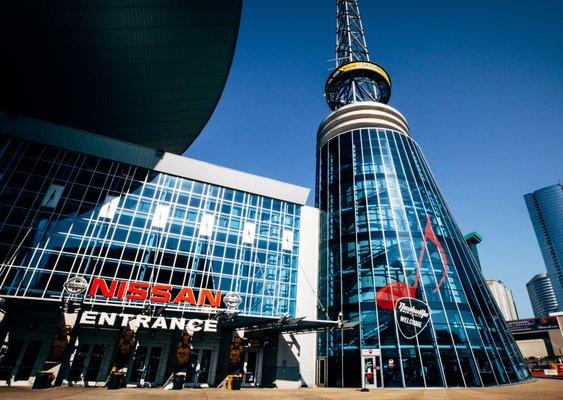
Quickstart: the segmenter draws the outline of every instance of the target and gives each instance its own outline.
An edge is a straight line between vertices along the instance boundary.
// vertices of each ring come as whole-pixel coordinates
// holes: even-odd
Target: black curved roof
[[[197,137],[210,117],[222,93],[232,62],[239,28],[242,0],[3,0],[0,4],[0,45],[3,71],[0,75],[0,106],[10,114],[25,115],[122,140],[181,154]]]

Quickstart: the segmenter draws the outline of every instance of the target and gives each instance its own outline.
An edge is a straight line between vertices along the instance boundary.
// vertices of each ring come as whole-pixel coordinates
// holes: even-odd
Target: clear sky
[[[563,2],[554,0],[392,1],[360,0],[360,8],[372,60],[381,64],[389,71],[393,84],[390,105],[400,110],[409,122],[412,135],[422,148],[462,230],[480,232],[484,238],[479,250],[485,276],[502,280],[513,290],[521,318],[533,316],[525,285],[534,274],[546,271],[523,199],[523,194],[560,181],[563,174]],[[315,181],[315,137],[318,124],[330,113],[322,95],[326,77],[333,67],[335,36],[335,0],[272,1],[244,0],[240,32],[232,69],[220,103],[203,132],[186,154],[190,157],[311,188]]]

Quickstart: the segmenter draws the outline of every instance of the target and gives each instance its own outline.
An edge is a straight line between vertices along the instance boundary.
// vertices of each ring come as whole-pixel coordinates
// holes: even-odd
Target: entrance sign
[[[85,325],[100,325],[122,327],[128,327],[131,322],[136,326],[148,329],[185,330],[193,332],[203,331],[206,332],[217,332],[218,320],[212,320],[190,319],[171,317],[169,318],[160,316],[154,317],[143,315],[122,314],[91,311],[84,311],[80,319],[80,324]]]
[[[424,330],[428,323],[430,318],[430,310],[427,304],[417,299],[409,297],[405,297],[397,300],[395,308],[396,317],[398,324],[399,330],[406,339],[414,339],[420,332]]]
[[[154,303],[166,303],[171,302],[175,304],[184,303],[201,306],[208,306],[216,308],[220,307],[221,303],[221,291],[215,291],[208,289],[199,289],[196,296],[196,292],[190,287],[175,288],[171,285],[165,284],[152,284],[142,281],[132,281],[106,280],[98,277],[93,279],[91,283],[88,295],[93,297],[99,295],[108,298],[112,298],[134,300],[148,300]]]

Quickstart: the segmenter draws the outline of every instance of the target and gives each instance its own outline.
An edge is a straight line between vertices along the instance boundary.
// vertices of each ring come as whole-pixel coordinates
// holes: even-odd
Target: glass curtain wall
[[[461,234],[417,144],[407,136],[395,131],[380,129],[362,129],[347,132],[331,139],[320,148],[318,155],[317,204],[321,210],[320,295],[331,319],[337,319],[340,312],[345,321],[358,322],[356,328],[320,334],[318,341],[319,356],[328,356],[329,382],[337,386],[361,386],[360,355],[362,349],[379,349],[381,368],[375,372],[383,387],[483,386],[518,382],[529,378],[529,373],[501,315],[486,287],[485,281]],[[412,339],[401,333],[394,308],[396,299],[404,297],[416,298],[430,306],[429,324]]]
[[[243,303],[238,307],[242,314],[270,316],[295,315],[297,264],[300,223],[300,206],[292,203],[157,172],[144,168],[0,135],[0,295],[34,298],[62,299],[63,285],[70,277],[81,276],[90,281],[93,277],[173,285],[173,298],[181,286],[240,293]],[[96,303],[143,307],[145,302],[97,296]],[[186,302],[179,304],[169,303],[167,309],[183,311],[197,311],[197,307]]]

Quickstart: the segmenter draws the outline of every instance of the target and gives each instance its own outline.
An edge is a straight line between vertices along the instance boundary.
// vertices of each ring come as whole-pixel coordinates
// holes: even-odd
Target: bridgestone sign
[[[399,329],[402,335],[407,339],[413,339],[424,330],[428,323],[430,318],[430,310],[427,304],[417,299],[409,297],[405,297],[397,300],[395,308],[396,317]]]

